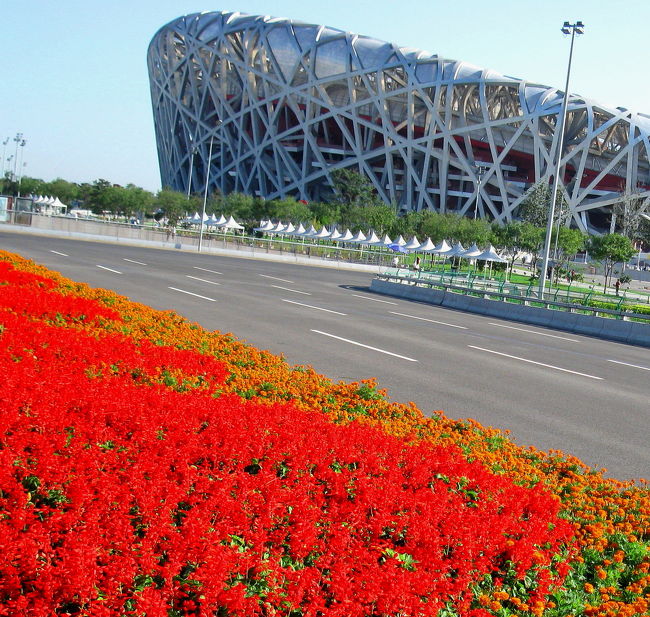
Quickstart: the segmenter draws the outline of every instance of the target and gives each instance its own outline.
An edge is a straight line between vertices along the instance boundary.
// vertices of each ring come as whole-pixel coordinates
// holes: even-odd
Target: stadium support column
[[[563,149],[564,145],[565,129],[569,98],[569,84],[574,41],[576,34],[582,34],[584,31],[584,25],[582,21],[578,21],[574,24],[565,21],[561,30],[565,34],[571,34],[571,40],[564,96],[561,113],[561,120],[559,126],[559,133],[557,145],[555,169],[551,203],[548,215],[547,226],[544,247],[544,254],[542,268],[540,275],[539,286],[539,298],[543,300],[547,275],[554,215],[559,184]]]

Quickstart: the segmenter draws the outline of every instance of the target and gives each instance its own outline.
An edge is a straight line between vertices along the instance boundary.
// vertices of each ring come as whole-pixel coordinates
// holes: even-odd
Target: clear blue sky
[[[621,106],[650,115],[649,43],[650,1],[556,0],[462,0],[453,2],[436,0],[274,0],[232,0],[230,5],[199,4],[182,0],[84,0],[2,0],[0,38],[4,61],[0,90],[0,143],[10,137],[5,156],[15,153],[14,135],[21,131],[28,143],[22,151],[25,175],[50,180],[60,177],[78,183],[102,178],[118,184],[132,183],[155,192],[161,187],[153,127],[146,57],[148,43],[159,28],[179,16],[204,10],[234,10],[252,14],[268,14],[326,25],[425,50],[549,86],[564,88],[570,40],[559,31],[564,20],[585,22],[585,34],[576,41],[570,91],[611,106]]]

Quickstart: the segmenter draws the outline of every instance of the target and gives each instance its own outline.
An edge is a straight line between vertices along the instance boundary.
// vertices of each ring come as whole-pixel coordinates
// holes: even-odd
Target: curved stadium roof
[[[148,62],[162,184],[183,191],[202,191],[210,164],[210,187],[226,192],[239,191],[271,198],[290,195],[309,200],[324,199],[331,191],[330,171],[347,166],[367,175],[384,201],[397,203],[403,211],[427,209],[472,215],[478,206],[479,215],[502,222],[511,220],[525,195],[538,181],[549,182],[553,173],[558,137],[556,127],[564,95],[559,90],[506,76],[469,64],[328,27],[284,19],[231,12],[206,12],[177,18],[159,30],[149,45]],[[609,108],[571,94],[562,157],[562,183],[573,224],[584,230],[606,225],[608,209],[627,192],[650,197],[650,117],[620,108]]]

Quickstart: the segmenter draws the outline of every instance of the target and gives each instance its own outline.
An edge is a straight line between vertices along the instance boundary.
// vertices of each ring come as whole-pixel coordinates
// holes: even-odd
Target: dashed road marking
[[[324,308],[311,305],[284,299],[281,301],[285,302],[305,307],[313,309],[327,312],[337,314],[342,316],[346,316],[346,314],[341,312]]]
[[[216,300],[205,296],[177,288],[173,287],[170,286],[169,289],[182,293],[200,298],[206,300],[213,302],[217,301]]]
[[[372,350],[377,352],[413,362],[418,362],[418,360],[389,351],[378,348],[371,346],[352,340],[341,337],[315,329],[311,329],[312,332],[319,334],[357,346]]]
[[[390,313],[396,315],[410,318],[425,321],[442,325],[455,328],[462,329],[468,329],[467,327],[463,326],[435,320],[427,318],[406,314],[393,311],[390,311]]]
[[[111,268],[96,264],[98,265],[95,265],[99,268],[115,273],[120,274],[122,274],[122,272]]]
[[[547,364],[512,355],[500,352],[471,345],[467,347],[474,349],[517,360],[523,362],[537,365],[552,369],[585,377],[597,380],[603,380],[602,377],[595,376]]]

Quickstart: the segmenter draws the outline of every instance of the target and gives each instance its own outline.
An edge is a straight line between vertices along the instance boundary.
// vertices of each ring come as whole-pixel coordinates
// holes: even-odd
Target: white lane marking
[[[393,305],[397,305],[399,303],[379,299],[373,298],[366,296],[355,294],[351,294],[355,297],[377,302],[389,304]]]
[[[561,339],[566,340],[572,342],[580,342],[579,340],[557,335],[535,331],[529,329],[511,326],[491,322],[487,322],[491,325],[500,327],[504,328],[513,329],[521,331],[549,337]]]
[[[54,250],[50,250],[50,252],[54,253],[61,256],[69,256],[69,255],[62,252],[61,252]]]
[[[191,292],[173,287],[169,286],[168,288],[175,291],[197,297],[206,300],[214,302],[216,301],[215,299],[207,297]]]
[[[287,283],[294,283],[294,281],[284,279],[268,275],[260,274],[258,274],[258,276],[275,280]]]
[[[194,266],[193,268],[203,271],[208,272],[215,274],[221,275],[224,273],[217,271],[215,271],[210,269]]]
[[[221,285],[221,283],[204,279],[203,278],[195,277],[191,275],[186,275],[186,277],[194,280],[215,285]]]
[[[272,285],[272,287],[291,292],[306,295],[313,295],[310,293],[301,291],[288,288],[275,285]]]
[[[606,361],[622,365],[640,369],[643,370],[650,371],[650,367],[647,367],[624,362],[609,359]]]
[[[293,304],[314,309],[331,313],[337,314],[342,316],[346,316],[346,314],[338,311],[332,310],[311,305],[285,299],[282,299],[282,301]]]
[[[344,338],[331,334],[322,331],[311,329],[311,331],[322,335],[365,348],[412,362],[418,362],[418,360],[404,356],[385,350],[367,345],[363,344],[359,342]]]
[[[122,274],[122,272],[116,270],[111,268],[96,264],[98,265],[95,265],[99,268],[115,273],[120,274]]]
[[[126,258],[124,258],[122,259],[128,262],[144,266],[148,265],[147,264],[142,262]]]
[[[468,347],[478,350],[510,358],[524,362],[533,364],[556,370],[573,374],[597,380],[603,380],[603,378],[555,366],[523,358],[508,354],[471,345],[468,345]]]
[[[462,329],[468,329],[467,327],[448,323],[431,319],[402,313],[393,311],[388,311],[392,314],[396,315],[429,322],[447,326]]]

